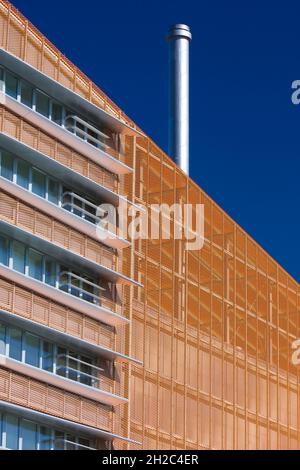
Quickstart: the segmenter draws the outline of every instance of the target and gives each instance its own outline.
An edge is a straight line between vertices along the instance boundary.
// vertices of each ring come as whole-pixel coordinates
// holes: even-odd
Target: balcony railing
[[[67,354],[59,354],[56,359],[57,366],[56,367],[56,373],[61,376],[62,375],[66,377],[71,377],[81,383],[101,389],[105,391],[111,391],[107,387],[105,383],[104,378],[102,381],[101,375],[104,371],[104,369]],[[90,369],[91,373],[80,370],[83,368]],[[70,366],[70,362],[76,363],[77,368]],[[61,360],[64,363],[60,364]],[[94,371],[94,373],[91,372]]]
[[[43,440],[42,443],[44,447],[46,445],[44,444],[49,444],[49,447],[54,450],[95,450],[97,449],[86,445],[80,444],[76,442],[65,439],[55,438],[57,439],[51,439]]]
[[[66,210],[94,224],[100,223],[101,216],[105,216],[107,212],[102,209],[98,206],[88,201],[84,198],[80,196],[73,192],[67,191],[62,194],[62,202],[61,207]]]
[[[99,305],[100,303],[100,295],[101,291],[106,291],[106,289],[88,280],[69,271],[62,271],[59,276],[59,289],[89,302]]]
[[[89,123],[88,123],[81,118],[75,115],[68,115],[65,119],[65,123],[64,125],[66,129],[73,133],[74,133],[84,140],[99,148],[105,150],[107,145],[107,141],[109,141],[110,137]]]

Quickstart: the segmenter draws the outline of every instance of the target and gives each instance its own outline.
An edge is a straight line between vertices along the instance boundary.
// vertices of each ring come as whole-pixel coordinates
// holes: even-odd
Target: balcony
[[[79,422],[70,421],[62,417],[49,415],[46,410],[43,412],[39,411],[12,403],[6,401],[0,400],[0,412],[5,413],[12,413],[20,418],[36,422],[43,426],[46,426],[59,431],[61,433],[66,433],[77,436],[83,436],[93,442],[96,438],[109,443],[115,439],[119,439],[123,441],[138,445],[142,444],[141,443],[127,437],[115,434],[107,429],[108,430],[101,429],[98,424],[94,426],[83,424]],[[76,441],[66,436],[63,440],[70,440],[72,442]]]
[[[13,111],[22,116],[50,134],[65,142],[66,144],[95,161],[115,174],[129,173],[133,170],[122,162],[122,152],[119,146],[119,139],[121,135],[144,135],[124,122],[111,115],[75,93],[4,50],[0,48],[0,63],[9,69],[9,73],[17,81],[16,92],[10,89],[2,98],[5,105]],[[22,85],[29,90],[25,99],[22,99]],[[49,112],[45,107],[47,99],[48,103]],[[32,98],[27,100],[31,92]]]
[[[94,224],[98,224],[101,220],[101,219],[97,213],[104,216],[106,215],[105,211],[101,210],[98,206],[88,201],[74,192],[67,191],[62,194],[62,200],[61,207],[66,210],[79,217],[89,222]]]
[[[12,358],[0,354],[0,366],[31,378],[38,381],[48,384],[66,391],[109,406],[115,406],[129,402],[126,398],[103,389],[108,387],[104,385],[104,380],[101,380],[101,388],[88,385],[85,384],[56,373],[50,372]]]

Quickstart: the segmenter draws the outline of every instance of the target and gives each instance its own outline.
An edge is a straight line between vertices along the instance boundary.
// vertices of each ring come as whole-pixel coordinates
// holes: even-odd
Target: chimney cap
[[[166,40],[169,41],[180,37],[184,37],[190,41],[192,40],[192,34],[191,34],[189,26],[188,26],[184,24],[174,24],[169,27],[168,36],[167,34]]]

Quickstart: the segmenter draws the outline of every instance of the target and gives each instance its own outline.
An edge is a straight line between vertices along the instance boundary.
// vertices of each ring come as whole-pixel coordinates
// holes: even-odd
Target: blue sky
[[[293,105],[290,98],[292,81],[300,78],[300,31],[299,26],[300,4],[296,2],[256,1],[246,2],[226,0],[204,1],[189,0],[113,1],[87,0],[82,4],[69,0],[53,0],[42,3],[38,0],[13,0],[14,5],[26,16],[67,56],[105,91],[163,150],[167,151],[168,82],[167,46],[164,40],[169,25],[177,22],[190,24],[193,36],[191,47],[191,110],[190,114],[191,152],[190,176],[271,255],[296,279],[300,280],[299,247],[300,224],[299,209],[300,131],[300,106]]]

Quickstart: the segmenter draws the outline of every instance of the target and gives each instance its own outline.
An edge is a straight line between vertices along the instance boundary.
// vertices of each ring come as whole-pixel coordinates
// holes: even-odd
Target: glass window
[[[22,357],[22,334],[21,330],[13,328],[9,328],[9,357],[10,357],[16,360],[21,361]]]
[[[52,434],[51,429],[44,426],[40,426],[40,450],[47,450],[51,449],[52,445],[52,441],[51,436]]]
[[[6,353],[6,329],[4,325],[2,324],[0,324],[0,354],[5,355]]]
[[[92,378],[90,377],[92,374],[92,368],[88,365],[87,364],[91,364],[93,362],[87,357],[81,356],[81,359],[85,364],[80,364],[80,371],[81,369],[80,378],[80,382],[87,385],[91,386],[92,384]]]
[[[21,243],[17,241],[13,241],[12,245],[12,249],[13,269],[14,269],[19,272],[24,273],[25,271],[25,246]]]
[[[78,359],[78,355],[77,354],[70,351],[69,350],[67,362],[68,370],[68,377],[72,380],[76,381],[79,379],[80,375],[78,372],[79,366],[79,362],[76,360]]]
[[[37,439],[37,425],[34,423],[30,421],[25,420],[21,420],[20,433],[21,434],[22,450],[35,450],[37,446],[36,447]]]
[[[9,240],[4,237],[0,236],[0,263],[7,266],[8,265],[9,255]]]
[[[7,152],[3,151],[1,153],[1,176],[11,181],[12,181],[13,177],[13,158],[11,154]]]
[[[28,163],[22,160],[18,160],[17,165],[17,184],[21,186],[26,189],[28,189],[29,183],[29,181],[30,167]]]
[[[41,172],[34,168],[33,167],[32,174],[32,192],[44,198],[45,198],[46,190],[46,178],[45,174],[41,173]]]
[[[16,77],[10,73],[11,72],[6,71],[5,82],[5,90],[6,94],[16,99],[17,99],[18,85],[18,81]]]
[[[21,84],[21,102],[27,106],[30,107],[32,107],[33,97],[33,89],[26,81],[25,83],[22,79]]]
[[[59,431],[55,431],[54,444],[54,449],[57,450],[63,450],[64,448],[65,435],[64,433]]]
[[[55,102],[52,102],[52,121],[59,125],[62,125],[62,106],[59,104]]]
[[[59,183],[49,178],[48,183],[48,200],[53,203],[57,205],[58,205],[59,201]]]
[[[45,281],[46,283],[55,287],[56,285],[56,262],[48,259],[46,259],[45,264]]]
[[[89,447],[91,446],[91,442],[87,439],[79,437],[78,440],[78,444],[82,445],[83,446]]]
[[[39,91],[36,91],[36,111],[41,114],[47,117],[49,117],[49,105],[50,101],[48,97],[43,93]]]
[[[38,337],[30,334],[26,332],[24,340],[25,358],[25,362],[30,365],[37,367],[39,367],[39,349],[40,341]]]
[[[28,256],[29,276],[41,281],[42,281],[43,267],[43,256],[39,253],[31,249],[29,249]]]
[[[19,446],[19,439],[18,418],[15,416],[11,415],[7,415],[6,418],[6,448],[14,450],[18,450]]]
[[[64,449],[67,450],[76,450],[78,449],[76,443],[76,437],[74,435],[68,434],[65,437],[65,442]]]
[[[42,367],[43,369],[48,371],[53,372],[53,345],[50,343],[46,341],[43,341],[42,350]]]
[[[64,348],[58,347],[57,350],[57,358],[56,363],[57,361],[56,371],[57,375],[63,376],[65,377],[67,376],[66,357],[67,352],[66,351]]]

